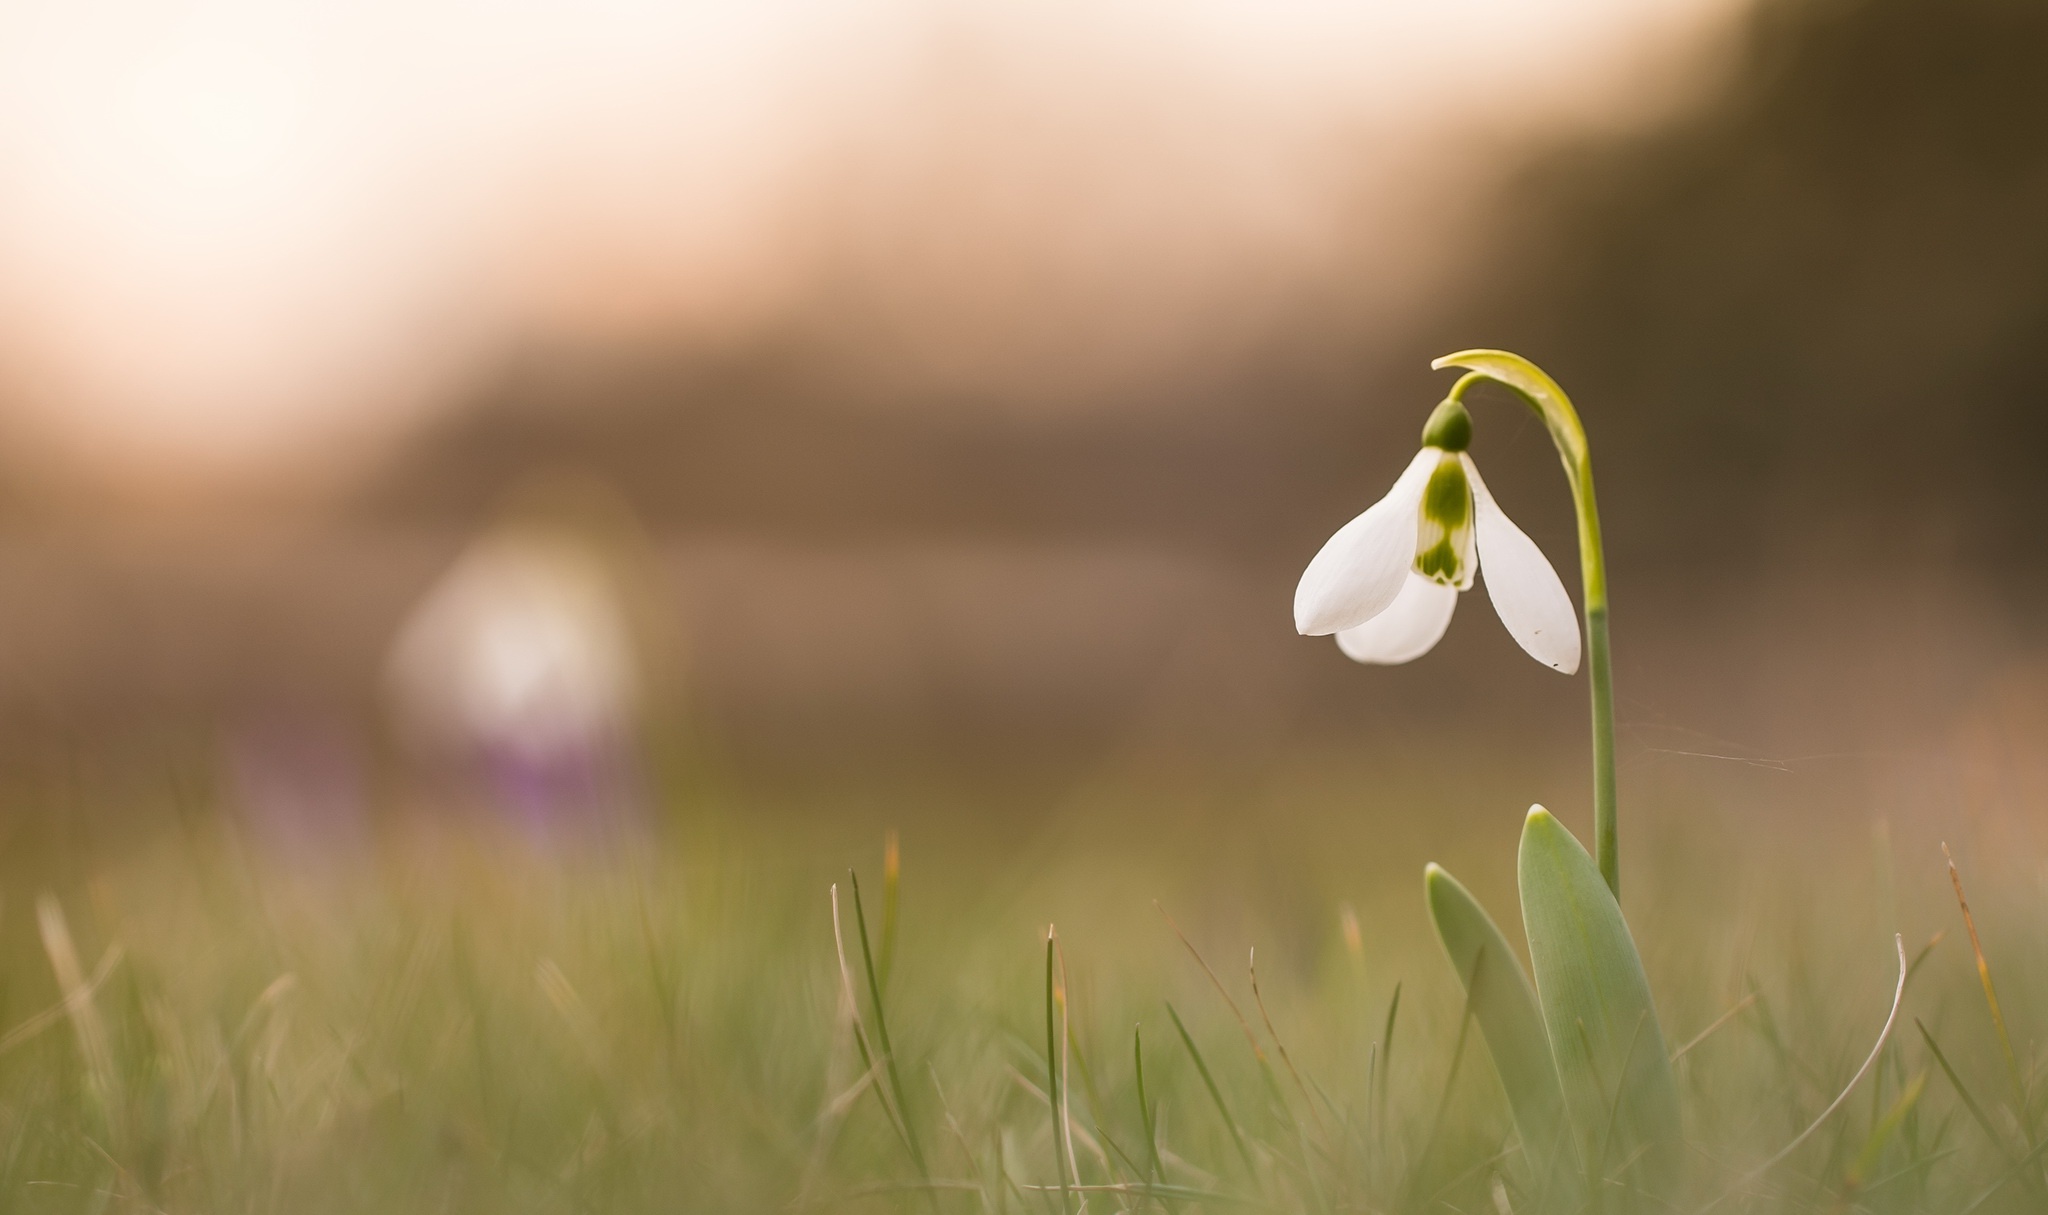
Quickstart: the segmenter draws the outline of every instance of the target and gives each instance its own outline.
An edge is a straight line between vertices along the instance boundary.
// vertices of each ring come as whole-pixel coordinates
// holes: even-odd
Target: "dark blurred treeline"
[[[1595,436],[1614,543],[1627,561],[1933,560],[1987,569],[2038,563],[2045,506],[2033,491],[2048,460],[2048,388],[2032,373],[2048,330],[2048,116],[2048,7],[2031,0],[1768,0],[1750,20],[1726,83],[1677,122],[1628,139],[1605,138],[1540,154],[1501,204],[1482,271],[1446,294],[1452,303],[1390,350],[1312,300],[1295,323],[1263,335],[1230,370],[1153,387],[1174,407],[1069,411],[1050,423],[951,399],[923,407],[847,408],[846,398],[897,392],[818,354],[819,334],[798,327],[752,349],[708,359],[668,353],[579,364],[542,355],[508,370],[503,389],[371,489],[364,505],[383,517],[471,513],[538,457],[585,464],[615,479],[651,518],[699,527],[825,538],[897,533],[946,538],[1137,539],[1292,564],[1394,466],[1443,379],[1424,370],[1429,357],[1464,345],[1506,345],[1538,359],[1576,393]],[[1545,500],[1555,487],[1511,471],[1507,483]],[[1504,411],[1481,431],[1532,441]]]
[[[2048,506],[2036,492],[2048,467],[2048,385],[2039,372],[2048,326],[2048,78],[2038,59],[2048,40],[2048,6],[2028,0],[1783,0],[1763,6],[1746,35],[1740,68],[1714,103],[1680,125],[1624,144],[1564,150],[1529,173],[1508,235],[1512,287],[1479,326],[1543,356],[1586,401],[1599,403],[1602,445],[1625,457],[1602,471],[1628,509],[1614,528],[1638,560],[1658,549],[1731,558],[1748,549],[1785,561],[1834,559],[1950,561],[1981,574],[2041,565]]]
[[[1765,0],[1710,96],[1657,128],[1536,150],[1495,210],[1476,265],[1395,326],[1338,290],[1310,289],[1289,316],[1252,318],[1197,369],[1092,391],[1048,373],[1042,390],[1117,393],[1098,407],[1016,408],[1037,383],[942,388],[893,370],[854,281],[742,349],[518,354],[490,389],[370,480],[310,533],[135,543],[81,556],[56,539],[0,563],[0,724],[66,728],[96,715],[189,722],[305,704],[375,722],[385,652],[422,592],[535,472],[561,468],[612,486],[637,518],[677,594],[686,714],[771,769],[823,746],[868,758],[878,737],[971,765],[1052,739],[1071,756],[1151,744],[1272,755],[1297,729],[1362,740],[1390,755],[1492,718],[1573,739],[1583,728],[1582,688],[1522,660],[1475,595],[1427,663],[1365,673],[1288,626],[1292,580],[1329,531],[1384,491],[1449,377],[1427,370],[1431,357],[1473,344],[1517,348],[1554,372],[1578,398],[1593,435],[1616,582],[1625,746],[1651,747],[1637,726],[1693,731],[1668,752],[1835,754],[1978,720],[2048,704],[2039,664],[2048,388],[2034,373],[2048,329],[2048,5],[2035,0]],[[1567,500],[1540,429],[1503,401],[1481,409],[1476,450],[1504,504],[1568,571],[1572,541]]]

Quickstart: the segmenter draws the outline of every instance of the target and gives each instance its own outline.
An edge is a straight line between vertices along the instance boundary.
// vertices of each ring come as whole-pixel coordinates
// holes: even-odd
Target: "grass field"
[[[900,879],[891,879],[873,805],[837,820],[685,802],[633,837],[549,845],[479,826],[379,826],[353,857],[270,856],[232,817],[205,807],[61,831],[25,816],[9,830],[0,905],[0,1204],[19,1212],[1065,1211],[1534,1211],[1545,1206],[1451,972],[1422,915],[1418,859],[1439,849],[1514,935],[1510,858],[1519,815],[1344,820],[1341,780],[1325,787],[1330,806],[1247,824],[1227,801],[1189,819],[1155,806],[1110,823],[1091,810],[1008,834],[937,805],[903,805]],[[1677,1065],[1686,1118],[1688,1210],[2001,1212],[2045,1209],[2038,1033],[2048,1002],[2039,864],[1989,824],[1955,843],[2011,1044],[2003,1043],[1935,837],[1837,820],[1763,835],[1752,818],[1650,817],[1634,837],[1628,904]],[[1872,1074],[1783,1162],[1751,1175],[1828,1107],[1871,1049],[1891,1003],[1895,927],[1917,962],[1896,1027]],[[1658,1209],[1617,1184],[1592,1201],[1609,1210]]]

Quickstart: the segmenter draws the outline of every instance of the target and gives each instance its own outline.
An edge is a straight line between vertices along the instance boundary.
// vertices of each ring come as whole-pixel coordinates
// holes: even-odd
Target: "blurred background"
[[[1532,799],[1584,819],[1584,688],[1523,659],[1481,601],[1469,602],[1436,654],[1403,669],[1360,668],[1290,626],[1293,581],[1329,532],[1383,493],[1447,385],[1428,360],[1476,344],[1522,351],[1573,392],[1591,433],[1611,552],[1625,789],[1638,821],[1779,810],[1945,822],[2038,804],[2048,712],[2047,388],[2034,372],[2048,329],[2048,10],[2030,0],[1058,1],[299,3],[0,3],[0,756],[17,804],[119,837],[129,817],[218,797],[281,849],[347,855],[380,818],[470,808],[549,833],[719,801],[800,841],[921,818],[930,832],[1114,831],[1130,815],[1238,846],[1299,821],[1481,811],[1505,833]],[[1478,401],[1475,452],[1500,500],[1566,572],[1575,567],[1568,497],[1540,425],[1499,394]]]

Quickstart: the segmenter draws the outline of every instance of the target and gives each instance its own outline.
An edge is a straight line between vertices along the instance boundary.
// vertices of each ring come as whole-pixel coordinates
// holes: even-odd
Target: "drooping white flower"
[[[630,727],[637,691],[633,640],[618,585],[596,550],[565,531],[507,526],[475,542],[431,590],[407,622],[392,650],[390,675],[402,716],[423,743],[474,748],[548,761],[601,747]]]
[[[1582,650],[1574,608],[1555,570],[1534,543],[1500,510],[1466,451],[1472,430],[1468,413],[1453,399],[1437,407],[1423,433],[1424,446],[1385,497],[1340,529],[1311,561],[1296,590],[1294,609],[1298,632],[1313,636],[1335,634],[1341,650],[1357,662],[1401,664],[1427,653],[1445,633],[1459,596],[1482,571],[1490,599],[1507,630],[1529,655],[1566,674],[1576,672]]]

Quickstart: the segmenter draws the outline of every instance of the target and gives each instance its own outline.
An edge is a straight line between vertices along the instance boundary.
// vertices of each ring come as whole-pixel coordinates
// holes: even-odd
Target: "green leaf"
[[[1425,891],[1431,916],[1450,962],[1467,989],[1467,999],[1512,1110],[1521,1138],[1538,1170],[1548,1171],[1563,1145],[1563,1097],[1535,991],[1503,933],[1466,888],[1434,862],[1425,868]]]
[[[1528,814],[1520,848],[1519,873],[1524,919],[1539,998],[1566,1105],[1585,1162],[1594,1181],[1611,1180],[1625,1188],[1664,1196],[1672,1190],[1681,1160],[1681,1120],[1676,1087],[1643,967],[1619,908],[1592,859],[1574,836],[1540,805]]]
[[[1857,1157],[1845,1174],[1845,1186],[1852,1190],[1861,1188],[1870,1178],[1887,1144],[1916,1104],[1924,1090],[1927,1076],[1923,1071],[1911,1081],[1890,1109],[1875,1124]]]

